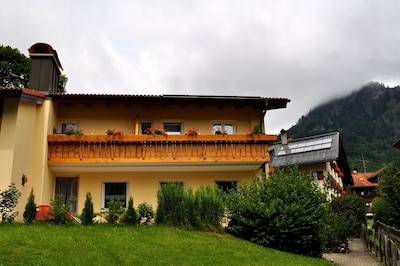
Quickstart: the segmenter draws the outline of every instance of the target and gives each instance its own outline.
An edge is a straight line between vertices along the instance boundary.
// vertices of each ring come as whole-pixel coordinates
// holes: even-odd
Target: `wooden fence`
[[[394,228],[386,225],[378,221],[375,221],[377,228],[372,229],[368,229],[364,223],[361,227],[361,236],[366,244],[366,247],[387,266],[400,266],[400,252],[399,248],[400,234],[400,230]]]

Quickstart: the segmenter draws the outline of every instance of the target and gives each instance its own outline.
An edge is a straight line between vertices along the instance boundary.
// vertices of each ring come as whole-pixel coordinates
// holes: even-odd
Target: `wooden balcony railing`
[[[178,135],[170,135],[166,136],[158,135],[132,135],[118,136],[96,135],[84,135],[80,136],[74,135],[69,136],[63,135],[48,135],[48,164],[55,164],[82,163],[114,163],[121,162],[125,163],[134,162],[247,162],[264,162],[269,161],[269,145],[278,138],[276,135],[270,135],[260,134],[251,136],[245,135],[200,135],[196,136]]]

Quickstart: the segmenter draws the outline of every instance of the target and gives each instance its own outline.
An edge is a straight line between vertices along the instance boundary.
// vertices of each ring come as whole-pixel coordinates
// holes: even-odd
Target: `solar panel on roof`
[[[294,154],[298,153],[314,151],[319,150],[331,148],[332,144],[332,138],[333,137],[329,136],[324,138],[316,140],[312,140],[303,142],[293,143],[289,143],[286,145],[282,145],[279,150],[278,152],[278,156],[280,156],[290,154]]]

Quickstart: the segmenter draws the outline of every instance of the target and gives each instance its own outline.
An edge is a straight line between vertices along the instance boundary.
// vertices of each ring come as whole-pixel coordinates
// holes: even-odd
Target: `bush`
[[[354,237],[359,231],[361,224],[366,224],[366,213],[365,204],[364,200],[360,197],[355,195],[343,195],[343,196],[334,198],[329,204],[330,211],[327,217],[326,224],[326,230],[327,235],[326,238],[327,240],[326,247],[331,249],[341,247],[347,248],[347,244],[348,240]]]
[[[15,217],[18,215],[18,212],[14,210],[18,203],[18,201],[21,196],[21,191],[20,193],[13,182],[6,190],[0,192],[0,208],[1,218],[3,223],[8,222],[10,222],[8,223],[14,222]]]
[[[133,199],[132,195],[129,199],[128,204],[128,206],[124,216],[124,223],[129,224],[137,224],[137,214],[135,210],[133,204]]]
[[[185,193],[183,186],[180,184],[171,183],[162,186],[157,193],[158,202],[158,206],[156,214],[156,222],[159,224],[165,224],[171,226],[187,229],[220,229],[221,220],[224,214],[224,204],[223,200],[224,194],[219,188],[210,186],[200,187],[195,193],[190,187]]]
[[[184,190],[183,185],[176,183],[169,183],[162,186],[158,191],[157,195],[158,201],[158,205],[156,213],[157,215],[156,222],[160,224],[165,224],[171,226],[182,227],[186,227],[188,222],[187,219],[185,204],[185,194]]]
[[[94,214],[93,207],[92,197],[90,192],[87,192],[86,194],[86,198],[82,212],[82,224],[87,225],[89,225],[93,223]]]
[[[121,200],[117,199],[118,200],[111,199],[108,206],[108,214],[106,215],[106,219],[108,223],[112,224],[118,222],[121,218],[124,212],[124,208],[123,207],[124,203]]]
[[[324,227],[323,223],[326,214],[325,197],[314,182],[312,182],[312,177],[299,172],[297,166],[289,167],[282,169],[278,169],[268,178],[255,178],[250,182],[244,183],[239,186],[236,192],[232,191],[228,199],[229,218],[230,220],[226,230],[237,236],[248,240],[263,246],[271,247],[285,251],[298,254],[317,257],[321,256],[323,251]]]
[[[65,203],[64,196],[61,194],[55,194],[55,198],[50,202],[51,208],[49,215],[53,216],[53,217],[52,221],[56,224],[63,225],[71,225],[74,219],[70,213],[70,205],[76,201],[76,198],[72,197],[68,199],[67,203]]]
[[[390,226],[395,227],[400,229],[400,214],[399,210],[400,202],[400,178],[399,169],[392,164],[387,165],[381,173],[378,189],[380,197],[374,199],[372,203],[372,211],[374,214],[374,219],[384,223],[385,224]]]
[[[25,206],[25,210],[23,214],[24,221],[27,223],[31,223],[35,220],[37,208],[37,206],[35,202],[35,198],[33,190],[33,188],[32,188],[29,196],[27,204]]]
[[[139,216],[138,218],[139,224],[146,224],[144,225],[152,224],[154,221],[154,211],[151,205],[145,202],[143,202],[138,205],[138,212]]]

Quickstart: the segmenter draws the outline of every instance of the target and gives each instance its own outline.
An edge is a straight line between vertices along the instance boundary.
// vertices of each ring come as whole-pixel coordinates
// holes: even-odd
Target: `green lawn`
[[[22,224],[0,224],[0,265],[211,265],[294,265],[298,266],[305,265],[309,266],[316,265],[331,265],[329,261],[300,256],[262,247],[226,234],[186,231],[157,226],[113,226],[109,225],[81,226],[77,225],[68,227],[43,224],[26,225]]]

